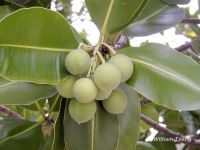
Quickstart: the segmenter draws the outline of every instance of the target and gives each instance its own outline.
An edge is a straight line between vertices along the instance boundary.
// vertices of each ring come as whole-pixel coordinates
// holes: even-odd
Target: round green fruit
[[[103,91],[110,91],[116,88],[117,88],[120,83],[121,79],[121,74],[119,70],[115,65],[109,63],[105,63],[101,65],[97,67],[97,68],[94,73],[94,80],[98,88]]]
[[[89,71],[90,66],[90,62],[91,62],[89,54],[83,50],[79,49],[78,50],[74,50],[72,51],[66,56],[65,63],[66,68],[71,74],[76,75],[81,75],[87,73],[88,69]]]
[[[109,99],[107,99],[102,102],[104,107],[109,113],[114,114],[118,114],[123,113],[127,106],[127,98],[126,94],[122,91],[118,89],[114,90],[108,98]]]
[[[109,91],[103,91],[97,88],[97,93],[96,100],[104,100],[110,96],[112,91],[111,90]]]
[[[77,80],[74,85],[73,90],[73,94],[74,96],[77,100],[78,101],[81,103],[88,103],[92,101],[96,98],[97,93],[97,89],[94,83],[91,79],[87,78],[82,78],[78,80]]]
[[[56,88],[59,94],[63,97],[68,98],[72,98],[73,96],[73,88],[74,84],[77,80],[78,78],[74,76],[70,75],[68,76],[67,77],[67,78],[60,82],[56,85]]]
[[[94,116],[96,112],[96,103],[95,101],[91,101],[93,102],[82,104],[84,103],[79,103],[77,100],[73,99],[70,102],[69,107],[69,111],[70,115],[74,121],[78,122],[80,125],[80,123],[84,123],[90,121]]]
[[[108,62],[113,64],[120,70],[121,74],[121,80],[122,82],[126,81],[132,76],[133,72],[133,64],[129,57],[125,55],[121,54],[118,54],[116,55],[110,58],[112,59],[108,60],[110,61]]]

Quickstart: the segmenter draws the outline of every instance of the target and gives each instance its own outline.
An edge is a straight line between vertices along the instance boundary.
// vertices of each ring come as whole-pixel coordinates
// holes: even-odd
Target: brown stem
[[[192,44],[193,43],[190,42],[186,43],[176,48],[175,49],[180,52],[182,52],[188,49],[192,49],[193,47],[192,48]]]
[[[185,140],[178,141],[185,144],[190,145],[197,147],[200,147],[200,141],[196,140],[191,138],[192,139],[189,139],[185,136],[168,128],[164,127],[163,127],[153,120],[142,114],[141,116],[141,120],[142,120],[149,125],[152,126],[152,127],[160,132],[161,132],[170,137],[175,139],[176,140],[178,138],[183,139]]]
[[[186,18],[182,20],[181,23],[194,24],[200,24],[200,19],[194,18]]]
[[[7,114],[7,115],[12,117],[16,119],[23,119],[23,117],[17,113],[10,109],[2,105],[0,105],[0,112]]]

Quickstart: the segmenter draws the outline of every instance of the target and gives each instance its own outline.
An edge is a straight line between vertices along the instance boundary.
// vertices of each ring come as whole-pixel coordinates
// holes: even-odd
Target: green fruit
[[[97,88],[97,93],[96,100],[104,100],[110,96],[112,91],[111,90],[109,91],[103,91]]]
[[[77,100],[78,101],[81,103],[88,103],[92,101],[96,98],[97,93],[97,89],[94,83],[91,79],[87,78],[82,78],[78,80],[77,80],[74,85],[73,90],[73,94],[74,96]]]
[[[74,76],[70,75],[63,81],[59,82],[56,86],[56,88],[59,94],[63,97],[68,98],[72,98],[73,96],[73,88],[74,84],[77,80],[78,78]]]
[[[81,75],[87,73],[90,67],[90,62],[91,62],[89,54],[83,50],[79,49],[78,50],[74,50],[72,51],[66,56],[65,63],[66,68],[71,74],[76,75]]]
[[[116,88],[117,88],[120,83],[121,79],[121,74],[118,68],[112,64],[108,63],[104,63],[106,64],[103,64],[97,67],[97,68],[94,73],[94,80],[97,86],[100,90],[106,91],[110,91]]]
[[[90,121],[94,116],[96,112],[96,103],[97,102],[93,101],[89,103],[85,103],[87,104],[80,103],[74,99],[73,98],[70,102],[69,107],[69,111],[70,115],[74,121],[78,122],[80,125],[80,123],[84,123]]]
[[[114,114],[119,114],[123,112],[124,112],[125,108],[126,110],[127,104],[127,97],[124,92],[118,89],[114,90],[108,98],[109,99],[107,99],[102,102],[104,107],[109,113]]]
[[[133,72],[133,64],[131,60],[128,56],[122,54],[118,54],[116,55],[110,58],[112,59],[108,60],[110,61],[108,62],[113,64],[120,70],[121,74],[121,80],[122,82],[126,81],[132,76]]]

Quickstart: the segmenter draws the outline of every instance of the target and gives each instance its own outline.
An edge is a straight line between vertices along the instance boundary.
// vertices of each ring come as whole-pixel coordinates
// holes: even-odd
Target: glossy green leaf
[[[40,6],[45,7],[49,7],[51,3],[51,0],[4,0],[6,1],[14,4],[18,6],[25,7]]]
[[[141,9],[145,6],[148,1],[149,0],[100,0],[86,0],[86,4],[90,14],[93,20],[97,25],[101,31],[103,35],[113,33],[121,30],[129,24],[131,19],[132,20],[137,16],[140,10]]]
[[[67,52],[71,49],[78,47],[78,43],[74,34],[75,34],[71,27],[65,19],[65,18],[58,13],[57,12],[42,8],[34,7],[35,8],[22,9],[11,14],[4,18],[0,23],[0,75],[11,80],[30,81],[38,83],[53,84],[63,79],[67,74],[64,64],[64,60]]]
[[[182,9],[178,7],[174,6],[170,6],[166,7],[163,7],[163,8],[147,18],[138,22],[134,23],[129,26],[124,30],[124,34],[130,36],[145,36],[160,32],[176,25],[184,18],[184,13]]]
[[[159,115],[157,111],[153,106],[149,105],[144,105],[143,107],[142,105],[141,112],[141,113],[155,121],[158,122]],[[152,127],[148,125],[143,121],[141,119],[141,127],[140,125],[141,131],[145,131],[151,128]]]
[[[186,110],[194,110],[200,108],[200,100],[199,102],[200,94],[200,80],[199,76],[200,72],[200,68],[199,64],[189,57],[182,54],[173,49],[172,49],[167,46],[160,44],[155,44],[151,43],[138,48],[127,48],[120,51],[120,53],[126,54],[132,59],[134,63],[135,69],[134,73],[132,77],[128,82],[134,89],[142,95],[156,103],[163,106],[167,107],[171,109]]]
[[[162,2],[159,0],[148,0],[148,2],[143,7],[135,18],[132,19],[135,19],[131,21],[133,22],[137,22],[142,20],[147,19],[155,14],[159,13],[161,11],[167,7],[169,6],[167,4]]]
[[[2,19],[7,15],[13,12],[14,10],[14,9],[7,5],[3,5],[5,6],[0,6],[0,21]]]
[[[42,85],[31,83],[21,82],[9,81],[2,78],[0,78],[0,104],[17,104],[21,105],[24,104],[31,104],[37,101],[37,100],[47,98],[52,96],[55,95],[56,91],[56,90],[53,86],[47,85]]]
[[[98,104],[98,108],[94,120],[87,123],[81,124],[80,125],[73,121],[70,116],[66,108],[65,115],[64,123],[65,141],[65,145],[68,150],[103,150],[125,150],[123,149],[130,150],[134,150],[136,145],[137,140],[139,135],[140,123],[140,105],[139,100],[135,91],[126,84],[122,84],[119,88],[125,92],[128,98],[128,106],[126,110],[123,114],[117,115],[112,115],[108,113],[103,109],[101,104]]]
[[[118,115],[119,118],[120,134],[119,142],[118,142],[116,150],[133,150],[135,149],[139,134],[140,130],[140,102],[136,92],[126,84],[121,84],[119,88],[125,92],[127,96],[128,100],[128,104],[126,109],[124,113],[120,115]]]
[[[180,5],[181,4],[187,4],[191,1],[189,0],[160,0],[169,4],[175,5],[178,4]]]
[[[3,150],[36,150],[43,149],[44,144],[42,132],[41,127],[41,125],[37,123],[24,120],[8,119],[3,119],[5,120],[0,120],[0,149]]]
[[[138,141],[137,144],[136,150],[157,150],[155,147],[149,143],[141,141]],[[160,149],[159,149],[158,150],[162,150]],[[164,149],[163,148],[163,150],[164,150]]]
[[[64,99],[60,104],[60,109],[58,117],[56,121],[55,126],[53,130],[53,141],[51,147],[51,149],[49,150],[64,150],[65,146],[64,139],[64,126],[63,128],[64,122],[63,123],[64,119],[64,114],[66,106],[66,102]]]
[[[65,112],[64,123],[64,130],[65,136],[64,134],[66,149],[71,150],[114,150],[117,144],[119,137],[119,129],[118,118],[116,115],[112,115],[108,113],[104,110],[100,104],[99,103],[98,108],[95,117],[93,120],[87,123],[79,124],[72,120],[73,119],[69,116],[68,107]]]

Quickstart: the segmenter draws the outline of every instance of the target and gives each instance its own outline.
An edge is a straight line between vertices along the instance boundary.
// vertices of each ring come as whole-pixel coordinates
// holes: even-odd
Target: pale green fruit
[[[96,100],[104,100],[110,96],[112,91],[111,90],[109,91],[103,91],[97,88],[97,93]]]
[[[79,49],[78,50],[74,50],[72,51],[66,56],[65,63],[66,68],[71,74],[76,75],[81,75],[87,73],[90,67],[90,62],[91,62],[89,54],[83,50]]]
[[[97,68],[94,73],[94,80],[96,84],[99,89],[105,91],[109,91],[114,89],[117,88],[120,83],[121,79],[121,74],[119,70],[115,65],[109,63],[105,63],[103,64],[98,67]]]
[[[56,88],[59,94],[63,97],[68,98],[72,98],[73,96],[73,88],[74,84],[77,80],[78,78],[74,76],[70,75],[65,79],[64,80],[64,81],[59,82],[56,86]]]
[[[74,96],[77,100],[78,101],[81,103],[88,103],[92,101],[96,98],[97,93],[97,89],[94,83],[91,79],[87,78],[82,78],[78,80],[77,80],[74,85],[73,90],[73,94]]]
[[[102,102],[104,107],[109,113],[114,114],[118,114],[123,113],[127,106],[127,98],[126,94],[122,91],[118,89],[114,90],[108,98],[109,99],[107,99]]]
[[[93,102],[82,104],[84,103],[79,103],[77,100],[73,99],[70,102],[69,107],[69,111],[70,115],[74,121],[75,121],[80,124],[80,123],[84,123],[90,121],[94,116],[96,112],[96,103],[95,101],[91,101]]]
[[[122,82],[126,81],[132,76],[133,72],[133,64],[131,60],[128,56],[122,54],[118,54],[116,55],[110,58],[112,59],[108,60],[110,61],[108,62],[113,64],[120,70],[121,74],[121,80]]]

